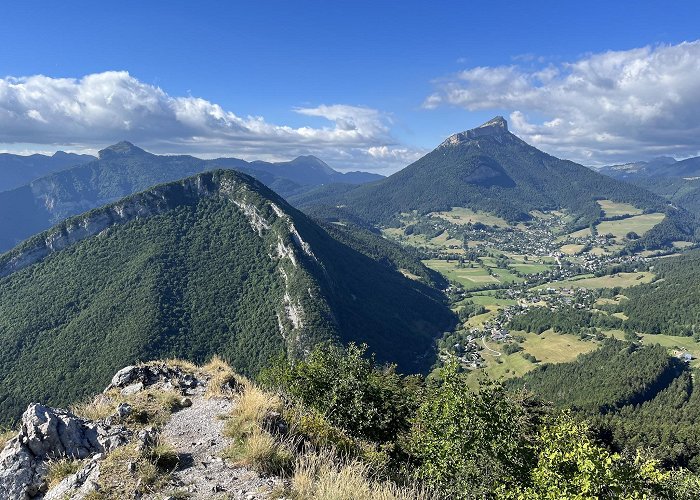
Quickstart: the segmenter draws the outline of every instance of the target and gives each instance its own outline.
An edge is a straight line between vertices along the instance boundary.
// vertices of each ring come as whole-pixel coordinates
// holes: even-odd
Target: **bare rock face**
[[[17,436],[9,441],[0,455],[0,498],[21,500],[36,497],[46,490],[45,480],[48,460],[62,458],[84,459],[92,456],[110,451],[128,442],[131,432],[120,426],[109,426],[80,418],[70,412],[34,403],[29,406],[22,416],[21,427]]]

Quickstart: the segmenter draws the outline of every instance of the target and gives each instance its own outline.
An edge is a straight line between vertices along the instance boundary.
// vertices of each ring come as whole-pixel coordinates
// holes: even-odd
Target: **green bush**
[[[451,498],[470,498],[488,496],[495,484],[516,485],[524,478],[535,464],[536,457],[535,440],[536,432],[541,413],[541,406],[518,399],[496,385],[484,387],[474,394],[466,389],[466,376],[457,372],[456,365],[448,365],[441,375],[442,383],[430,392],[418,410],[408,442],[408,449],[418,462],[417,475],[431,489],[443,492]]]
[[[422,389],[421,378],[416,376],[403,377],[396,372],[394,366],[377,367],[373,356],[365,357],[367,346],[351,344],[344,348],[327,342],[316,347],[305,360],[290,364],[281,358],[260,377],[265,386],[278,388],[285,394],[297,400],[302,404],[319,412],[331,424],[343,430],[351,436],[382,443],[394,440],[397,435],[406,432],[410,427],[410,419],[418,405]]]

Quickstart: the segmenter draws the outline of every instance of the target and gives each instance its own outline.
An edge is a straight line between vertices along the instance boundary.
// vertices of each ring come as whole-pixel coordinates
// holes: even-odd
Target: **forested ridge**
[[[218,352],[242,373],[256,374],[274,353],[304,349],[323,339],[367,342],[383,361],[395,361],[409,371],[429,368],[434,338],[455,321],[439,290],[407,278],[382,261],[381,248],[374,248],[374,258],[357,251],[332,236],[253,178],[230,171],[218,171],[162,186],[67,221],[0,257],[2,265],[30,254],[53,234],[68,234],[69,228],[81,228],[90,219],[144,200],[157,200],[162,210],[149,216],[148,205],[140,206],[143,216],[115,225],[49,255],[0,279],[0,420],[14,419],[32,398],[62,405],[98,390],[117,368],[133,361],[175,356],[201,361]],[[269,222],[252,227],[251,210],[256,211]],[[233,195],[217,191],[225,181],[240,190]],[[400,249],[392,247],[393,258],[398,260]],[[285,211],[280,217],[270,203]],[[209,195],[197,194],[203,188]]]

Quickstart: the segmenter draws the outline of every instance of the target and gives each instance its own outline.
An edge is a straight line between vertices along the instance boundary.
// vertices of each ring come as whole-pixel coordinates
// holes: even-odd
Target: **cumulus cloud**
[[[651,46],[623,51],[611,51],[588,55],[571,62],[526,67],[518,64],[494,67],[474,67],[435,82],[436,91],[424,101],[424,107],[431,109],[446,105],[459,106],[471,111],[506,110],[510,113],[511,129],[525,140],[551,153],[590,164],[597,164],[667,155],[682,157],[698,155],[700,151],[700,40],[673,45]]]
[[[303,154],[315,154],[337,167],[387,170],[394,170],[406,164],[399,164],[400,154],[378,157],[371,153],[372,148],[402,149],[391,136],[391,119],[385,114],[372,108],[336,104],[294,109],[301,115],[324,118],[329,125],[294,127],[270,123],[260,116],[239,116],[215,103],[193,96],[171,96],[158,87],[144,83],[125,72],[109,71],[78,78],[52,78],[40,75],[27,77],[8,77],[0,80],[0,145],[33,144],[45,151],[47,145],[60,145],[80,149],[95,150],[124,138],[158,153],[187,153],[210,157],[223,155],[269,160],[286,159]]]

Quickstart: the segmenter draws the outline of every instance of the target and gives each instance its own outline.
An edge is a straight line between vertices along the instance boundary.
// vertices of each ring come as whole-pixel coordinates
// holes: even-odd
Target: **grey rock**
[[[128,385],[121,390],[121,394],[124,395],[130,395],[135,394],[143,390],[144,386],[145,385],[141,382],[136,382],[136,383]]]
[[[20,430],[17,436],[10,441],[0,455],[0,498],[17,499],[30,498],[44,492],[48,460],[61,457],[84,459],[97,454],[108,452],[128,442],[131,432],[120,426],[107,427],[99,423],[83,419],[65,410],[55,409],[39,404],[34,403],[29,405],[22,417]]]
[[[121,419],[128,417],[132,412],[133,411],[131,406],[127,403],[120,403],[116,409],[116,415]]]
[[[69,498],[72,500],[82,500],[89,494],[98,489],[99,469],[99,461],[103,455],[98,454],[76,473],[65,478],[57,485],[46,493],[43,500],[62,500]]]
[[[114,375],[109,386],[105,390],[105,392],[113,389],[117,389],[121,390],[122,394],[132,394],[151,386],[167,389],[175,388],[179,388],[183,390],[192,389],[205,385],[205,383],[192,374],[184,371],[177,367],[170,366],[165,363],[153,363],[151,364],[125,367]]]

